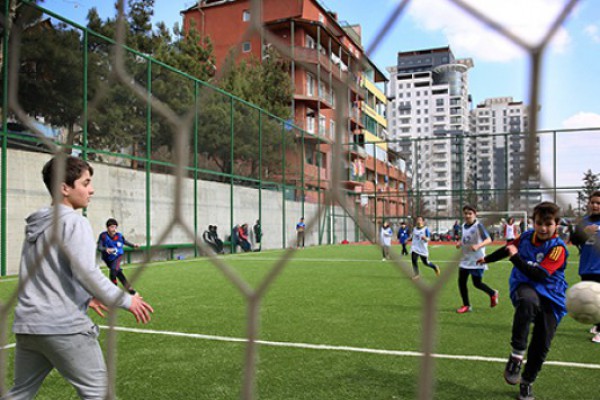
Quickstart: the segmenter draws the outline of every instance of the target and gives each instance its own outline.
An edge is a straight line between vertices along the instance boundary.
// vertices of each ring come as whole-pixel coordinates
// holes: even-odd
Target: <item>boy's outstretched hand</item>
[[[88,305],[88,307],[94,310],[99,316],[104,318],[105,316],[103,312],[104,311],[108,311],[108,307],[107,307],[97,299],[96,298],[92,298],[92,299]]]
[[[132,301],[129,310],[134,316],[137,322],[140,323],[140,322],[145,324],[149,322],[151,318],[150,314],[154,312],[153,308],[147,303],[143,299],[139,294],[132,295]]]

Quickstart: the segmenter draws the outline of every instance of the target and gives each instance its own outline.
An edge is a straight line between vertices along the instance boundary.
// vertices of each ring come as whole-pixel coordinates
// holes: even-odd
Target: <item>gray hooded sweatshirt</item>
[[[27,217],[26,236],[23,246],[20,267],[18,302],[15,311],[13,331],[18,334],[36,334],[45,335],[72,334],[87,331],[93,324],[87,313],[88,304],[93,296],[106,304],[128,309],[131,304],[131,296],[118,288],[102,273],[96,263],[96,245],[90,222],[74,209],[63,205],[56,205],[57,219],[53,207],[44,208]]]

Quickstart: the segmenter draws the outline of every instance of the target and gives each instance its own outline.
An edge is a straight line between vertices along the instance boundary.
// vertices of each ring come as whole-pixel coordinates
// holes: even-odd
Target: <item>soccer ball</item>
[[[589,281],[582,281],[569,288],[566,297],[566,305],[568,314],[578,322],[586,324],[595,324],[600,323],[600,283]]]

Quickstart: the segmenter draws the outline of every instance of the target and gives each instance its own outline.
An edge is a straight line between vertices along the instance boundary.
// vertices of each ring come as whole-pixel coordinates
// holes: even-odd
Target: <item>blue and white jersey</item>
[[[588,239],[581,247],[581,252],[579,268],[579,275],[584,275],[591,274],[600,275],[600,251],[594,246],[598,246],[600,242],[600,229],[595,234],[589,235]],[[591,225],[596,225],[600,226],[600,221],[594,222],[590,220],[589,216],[586,216],[582,222],[582,226],[585,227]]]
[[[509,279],[510,295],[511,300],[516,307],[519,300],[516,295],[516,291],[520,284],[525,283],[532,287],[539,295],[544,297],[552,302],[552,309],[558,323],[567,312],[566,307],[566,293],[568,286],[565,277],[565,271],[567,264],[568,252],[565,243],[558,237],[552,238],[538,245],[534,245],[534,231],[527,231],[518,239],[518,252],[521,258],[529,264],[539,266],[546,257],[558,246],[563,247],[565,254],[565,260],[563,265],[542,281],[536,281],[530,278],[514,266]]]
[[[428,247],[428,240],[431,236],[429,229],[425,226],[421,227],[414,227],[412,234],[412,239],[411,252],[427,257],[429,256]]]
[[[127,242],[121,233],[117,232],[113,238],[106,232],[101,233],[98,240],[98,249],[102,254],[102,258],[105,260],[112,261],[116,259],[124,254],[124,245],[132,245],[128,242]],[[115,252],[108,252],[107,249],[115,249]]]
[[[485,228],[477,219],[472,225],[463,224],[462,228],[461,247],[463,255],[458,266],[461,268],[470,269],[488,269],[487,264],[477,264],[476,261],[485,257],[485,248],[483,247],[474,252],[471,248],[472,245],[477,245],[483,242],[485,239],[490,237],[489,234]]]
[[[391,242],[393,234],[393,231],[391,227],[384,228],[383,226],[381,229],[380,240],[382,246],[391,246]]]

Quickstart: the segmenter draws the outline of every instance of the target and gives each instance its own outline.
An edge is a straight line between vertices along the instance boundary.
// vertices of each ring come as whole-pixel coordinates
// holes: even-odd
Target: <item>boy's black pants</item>
[[[521,284],[516,291],[516,300],[513,324],[511,344],[514,350],[524,353],[527,348],[527,360],[522,375],[522,381],[528,383],[533,383],[541,369],[542,365],[545,360],[558,325],[557,321],[552,309],[552,302],[541,296],[530,286],[526,284]],[[533,324],[533,330],[529,347],[527,347],[527,340],[529,335],[531,324]]]

